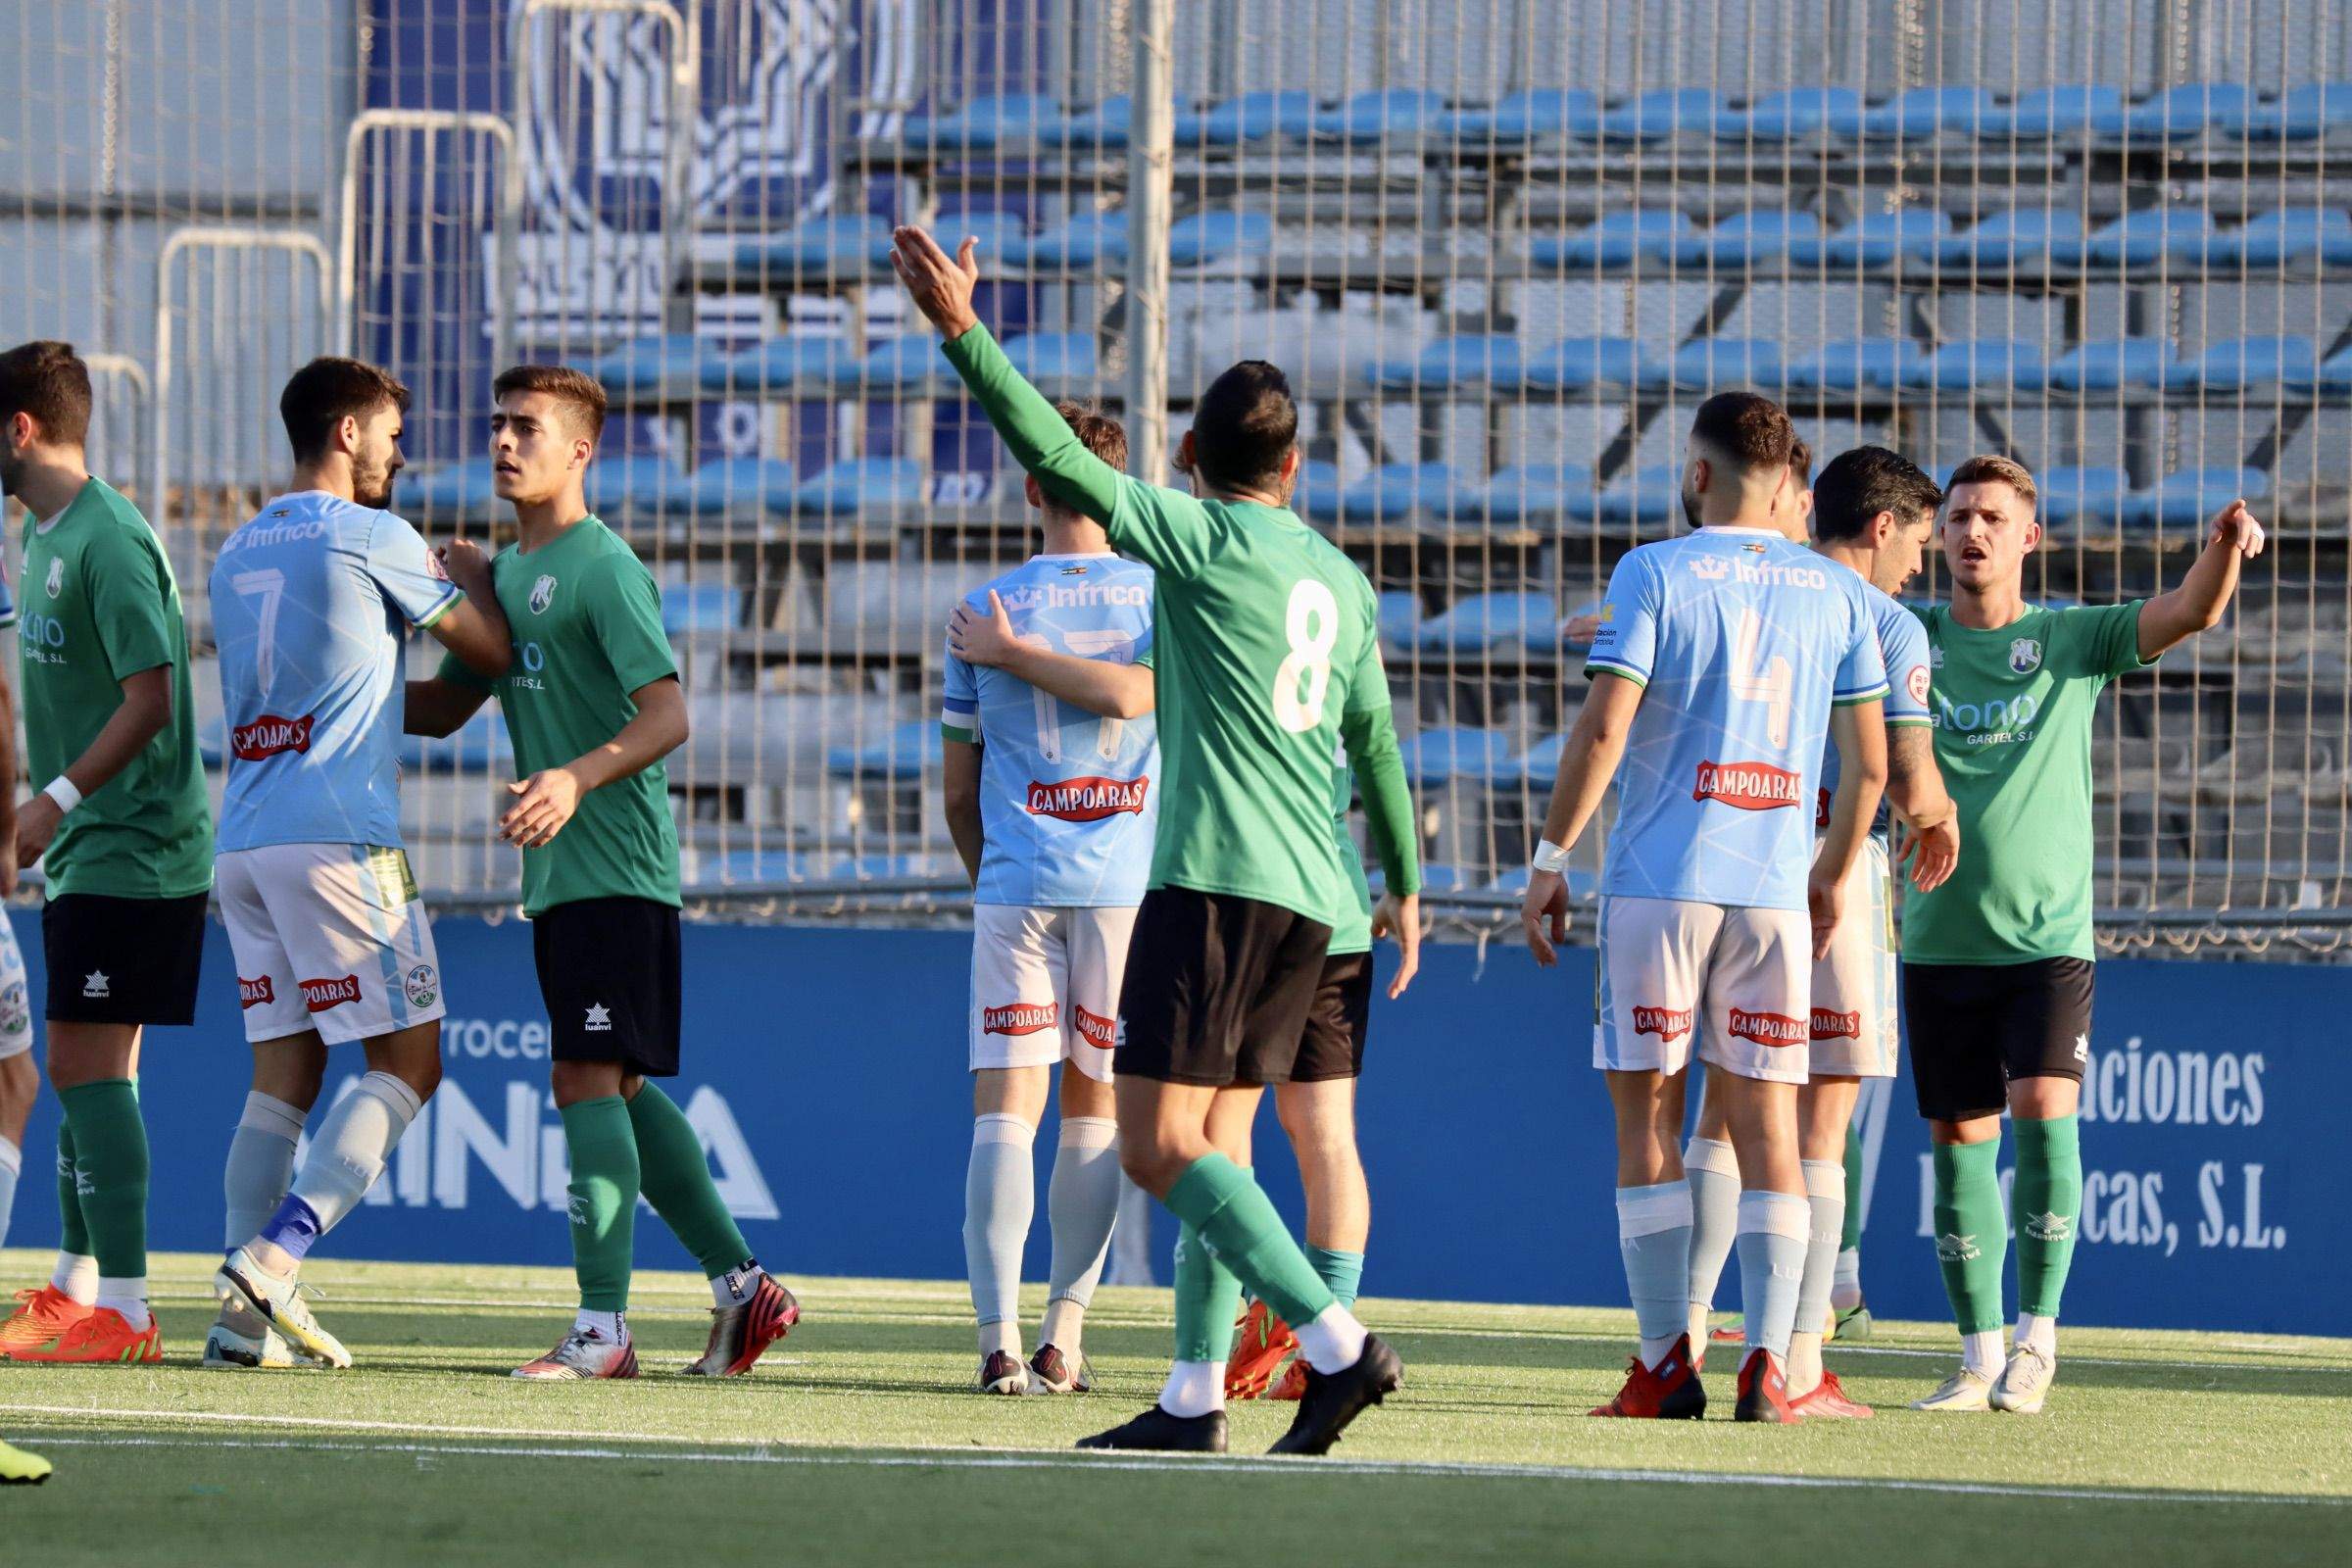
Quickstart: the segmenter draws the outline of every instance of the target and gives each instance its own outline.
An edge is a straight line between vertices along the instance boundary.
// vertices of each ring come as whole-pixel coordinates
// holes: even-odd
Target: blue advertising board
[[[2352,1234],[2325,1177],[2344,1163],[2334,1113],[2352,1101],[2352,1059],[2323,1020],[2352,1011],[2352,969],[2118,958],[2102,963],[2084,1124],[2085,1201],[2066,1314],[2075,1323],[2352,1335]],[[704,1138],[723,1192],[762,1259],[791,1274],[959,1278],[961,1200],[971,1109],[963,1069],[968,937],[960,932],[688,925],[685,1075],[670,1088]],[[1376,1220],[1366,1284],[1374,1295],[1622,1305],[1613,1207],[1611,1117],[1590,1062],[1591,951],[1569,949],[1553,972],[1499,945],[1431,949],[1422,977],[1401,1003],[1376,1003],[1360,1114]],[[366,1206],[321,1247],[339,1257],[561,1264],[568,1260],[562,1130],[547,1094],[547,1036],[524,924],[451,917],[437,924],[447,982],[446,1081]],[[154,1151],[154,1246],[200,1251],[221,1245],[220,1165],[248,1082],[227,943],[213,930],[197,1027],[150,1031],[141,1085]],[[1866,1128],[1874,1177],[1865,1245],[1866,1289],[1881,1313],[1935,1319],[1944,1312],[1927,1199],[1928,1146],[1905,1082],[1898,1082]],[[11,1244],[54,1246],[58,1224],[48,1183],[23,1184]],[[1279,1204],[1298,1223],[1297,1185],[1270,1112],[1259,1123],[1258,1162]],[[642,1264],[685,1268],[685,1251],[652,1221],[639,1228]],[[54,1140],[55,1101],[45,1093],[26,1142],[33,1168]],[[36,914],[14,913],[32,965],[36,1016],[42,988]],[[329,1096],[363,1070],[348,1051],[329,1068]],[[1043,1278],[1046,1227],[1038,1225],[1029,1272]],[[1719,1304],[1737,1306],[1735,1270]]]

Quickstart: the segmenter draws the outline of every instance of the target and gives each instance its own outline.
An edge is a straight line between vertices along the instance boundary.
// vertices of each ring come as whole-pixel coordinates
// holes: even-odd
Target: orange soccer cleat
[[[1806,1394],[1788,1401],[1789,1412],[1803,1419],[1854,1419],[1871,1418],[1876,1414],[1873,1408],[1855,1401],[1845,1395],[1836,1373],[1824,1370],[1821,1383]]]
[[[10,1358],[23,1362],[153,1364],[162,1361],[160,1327],[151,1317],[146,1329],[134,1329],[119,1311],[104,1306],[85,1309],[47,1344],[9,1349]]]
[[[1287,1366],[1281,1379],[1269,1392],[1267,1397],[1277,1401],[1297,1402],[1303,1397],[1307,1384],[1308,1368],[1303,1358],[1294,1358]]]
[[[13,1358],[20,1349],[54,1348],[67,1328],[93,1309],[48,1284],[38,1288],[15,1293],[17,1307],[0,1325],[0,1359]]]
[[[1609,1404],[1592,1409],[1590,1414],[1600,1417],[1674,1419],[1697,1419],[1703,1417],[1706,1403],[1705,1393],[1690,1353],[1689,1336],[1684,1335],[1654,1368],[1644,1366],[1638,1355],[1630,1359],[1627,1382]]]
[[[1228,1399],[1255,1399],[1265,1394],[1283,1361],[1298,1347],[1295,1333],[1263,1301],[1253,1301],[1237,1324],[1234,1348],[1228,1364],[1224,1393]]]

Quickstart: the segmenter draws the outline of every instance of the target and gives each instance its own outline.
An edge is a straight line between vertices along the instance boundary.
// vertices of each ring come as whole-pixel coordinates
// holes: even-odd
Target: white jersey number
[[[1733,696],[1742,700],[1767,703],[1770,741],[1776,748],[1788,745],[1792,702],[1793,670],[1787,657],[1776,654],[1767,662],[1759,660],[1763,629],[1761,619],[1753,609],[1742,610],[1737,639],[1731,682]]]
[[[237,573],[230,580],[233,591],[243,600],[257,600],[258,645],[255,652],[256,684],[265,692],[271,686],[273,671],[273,653],[279,612],[285,590],[285,575],[278,568],[264,568]]]
[[[1331,673],[1331,662],[1339,632],[1339,611],[1333,591],[1324,583],[1311,578],[1298,581],[1291,591],[1286,612],[1286,634],[1290,651],[1277,670],[1272,698],[1275,717],[1284,730],[1299,734],[1320,725]]]

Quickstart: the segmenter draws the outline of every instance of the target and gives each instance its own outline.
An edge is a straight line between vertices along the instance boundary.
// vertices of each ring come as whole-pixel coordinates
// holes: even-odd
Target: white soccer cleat
[[[527,1381],[570,1381],[637,1378],[640,1372],[632,1341],[615,1344],[594,1330],[574,1328],[553,1350],[514,1370],[512,1377]]]
[[[1987,1401],[1993,1383],[1982,1374],[1964,1366],[1929,1396],[1912,1402],[1910,1407],[1915,1410],[1936,1413],[1967,1413],[1987,1411],[1991,1406]]]
[[[2020,1345],[2013,1351],[2002,1373],[1991,1387],[1988,1397],[1991,1408],[2008,1413],[2034,1414],[2042,1410],[2049,1390],[2055,1379],[2055,1358],[2033,1345]]]
[[[223,1304],[240,1301],[280,1334],[291,1347],[327,1367],[348,1368],[354,1363],[348,1351],[335,1337],[318,1324],[303,1298],[304,1287],[297,1276],[274,1276],[260,1268],[248,1250],[241,1247],[230,1252],[213,1279],[213,1293]]]
[[[200,1365],[213,1370],[253,1370],[319,1367],[322,1363],[292,1348],[282,1337],[239,1299],[225,1303],[220,1316],[209,1333]]]

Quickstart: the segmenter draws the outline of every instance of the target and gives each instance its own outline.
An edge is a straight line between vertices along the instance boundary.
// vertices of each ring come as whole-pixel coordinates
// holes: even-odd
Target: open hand
[[[949,651],[954,657],[978,667],[1003,667],[1010,662],[1020,644],[997,590],[988,591],[989,614],[982,615],[961,600],[955,607],[948,629]]]
[[[546,769],[506,787],[517,799],[498,823],[502,838],[522,849],[546,846],[575,814],[581,793],[580,780],[567,766]]]
[[[977,238],[967,236],[952,259],[929,234],[918,226],[905,225],[894,229],[891,256],[893,268],[923,315],[951,341],[979,324],[970,301],[980,273],[976,260]]]
[[[1896,824],[1895,861],[1898,867],[1907,866],[1912,885],[1921,892],[1931,891],[1948,879],[1956,865],[1961,849],[1956,810],[1941,821],[1924,829],[1915,829],[1898,820]]]

